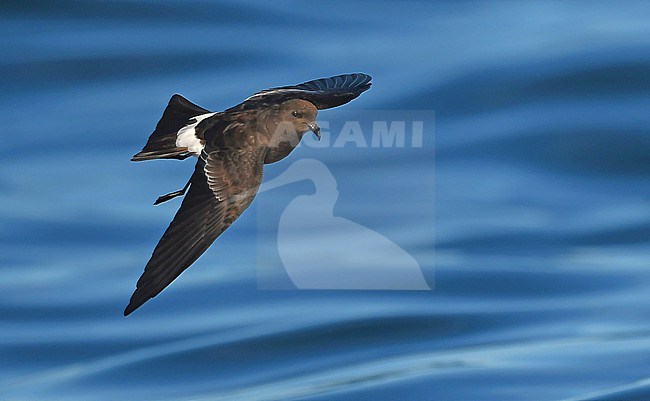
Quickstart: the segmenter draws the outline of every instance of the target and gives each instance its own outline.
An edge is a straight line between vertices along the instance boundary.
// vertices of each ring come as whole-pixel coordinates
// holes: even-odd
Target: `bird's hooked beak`
[[[319,141],[321,139],[320,128],[316,123],[308,123],[307,126],[311,132],[312,131],[315,134]]]

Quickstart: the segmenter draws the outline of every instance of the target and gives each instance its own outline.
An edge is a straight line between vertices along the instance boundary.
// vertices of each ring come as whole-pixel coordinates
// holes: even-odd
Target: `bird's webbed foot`
[[[181,189],[176,191],[171,192],[167,194],[159,196],[155,202],[154,201],[154,206],[172,199],[176,197],[184,195],[188,188],[190,184],[189,180],[186,185]]]

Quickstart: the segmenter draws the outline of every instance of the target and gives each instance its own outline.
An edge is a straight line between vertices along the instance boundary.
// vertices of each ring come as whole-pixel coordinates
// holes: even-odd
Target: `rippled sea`
[[[4,1],[0,6],[0,86],[2,134],[0,174],[0,400],[650,400],[650,4],[646,2],[366,2],[350,0],[323,3],[122,1]],[[316,158],[336,174],[339,196],[334,214],[375,229],[417,258],[434,291],[259,291],[258,269],[272,249],[273,218],[261,210],[282,210],[292,198],[314,190],[301,183],[263,195],[206,254],[165,291],[126,319],[121,314],[149,255],[180,202],[153,207],[156,196],[181,187],[193,169],[191,161],[129,162],[130,157],[142,147],[172,93],[181,93],[206,108],[221,111],[260,89],[358,70],[373,75],[373,89],[345,107],[321,112],[332,118],[347,110],[434,110],[436,129],[426,128],[423,149],[298,148],[287,160],[266,168],[267,178],[279,175],[294,159]],[[351,238],[322,252],[364,255]],[[323,239],[315,224],[313,244]],[[409,195],[422,192],[432,196],[415,199]]]

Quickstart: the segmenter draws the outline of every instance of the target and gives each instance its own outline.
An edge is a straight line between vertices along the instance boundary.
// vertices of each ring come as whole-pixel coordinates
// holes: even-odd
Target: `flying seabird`
[[[178,94],[173,95],[154,131],[141,151],[132,157],[132,161],[159,159],[184,159],[194,155],[198,158],[194,172],[184,188],[159,197],[155,205],[187,193],[177,213],[155,248],[137,284],[129,303],[124,312],[125,317],[163,290],[206,251],[215,239],[229,227],[253,201],[262,180],[263,164],[273,163],[286,157],[298,144],[304,133],[311,131],[320,139],[320,129],[316,123],[317,111],[342,105],[354,99],[371,86],[371,76],[361,73],[354,73],[319,79],[296,85],[267,89],[250,96],[241,103],[222,112],[211,112],[192,103]]]

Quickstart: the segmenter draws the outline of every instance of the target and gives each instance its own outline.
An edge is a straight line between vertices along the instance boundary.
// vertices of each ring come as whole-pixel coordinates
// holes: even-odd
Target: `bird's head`
[[[316,123],[317,109],[315,105],[309,101],[298,99],[292,99],[284,102],[280,104],[278,116],[283,123],[293,127],[295,133],[301,137],[305,132],[312,131],[320,140],[320,129]]]

